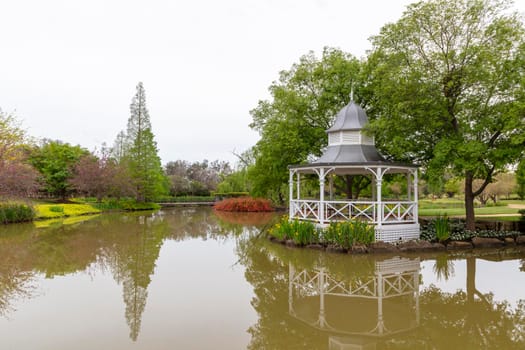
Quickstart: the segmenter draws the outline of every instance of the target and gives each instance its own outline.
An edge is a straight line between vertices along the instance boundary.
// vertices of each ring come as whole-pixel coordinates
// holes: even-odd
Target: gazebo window
[[[359,131],[343,131],[341,132],[342,136],[342,143],[349,144],[359,144],[360,142],[360,136],[361,136]]]

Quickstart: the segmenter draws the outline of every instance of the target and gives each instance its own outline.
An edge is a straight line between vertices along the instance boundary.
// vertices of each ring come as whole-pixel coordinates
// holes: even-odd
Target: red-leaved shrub
[[[264,226],[270,223],[276,218],[278,214],[271,212],[234,212],[220,211],[216,210],[215,213],[216,217],[221,221],[230,224],[248,226]]]
[[[219,211],[240,212],[266,212],[274,210],[269,200],[264,199],[260,198],[242,197],[236,198],[229,198],[216,203],[215,202],[214,208]]]

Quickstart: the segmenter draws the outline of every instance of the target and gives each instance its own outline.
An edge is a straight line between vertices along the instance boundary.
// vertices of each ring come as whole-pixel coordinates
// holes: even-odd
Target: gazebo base
[[[392,243],[396,242],[412,240],[419,239],[420,235],[420,223],[412,223],[410,224],[393,224],[378,226],[376,226],[375,231],[375,241],[382,241]]]
[[[375,228],[375,242],[381,241],[391,243],[401,242],[405,241],[416,240],[420,238],[420,223],[409,223],[407,224],[384,224],[380,227],[376,225]],[[315,226],[319,228],[325,228],[329,226],[328,222],[325,224],[315,223]]]

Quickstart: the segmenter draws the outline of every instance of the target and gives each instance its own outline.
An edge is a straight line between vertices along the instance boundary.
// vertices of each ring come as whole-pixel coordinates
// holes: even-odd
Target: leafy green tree
[[[450,178],[445,182],[444,186],[444,190],[449,198],[451,198],[455,195],[459,193],[460,193],[461,181],[457,178]]]
[[[523,155],[525,140],[524,110],[525,94],[525,50],[524,27],[517,14],[507,11],[509,2],[502,0],[431,0],[410,5],[398,22],[383,26],[379,35],[372,38],[373,50],[369,56],[367,73],[369,77],[365,99],[369,101],[369,116],[375,119],[370,129],[376,130],[376,139],[382,150],[400,160],[420,162],[430,178],[442,177],[445,170],[465,179],[465,200],[467,229],[474,230],[474,198],[482,192],[497,172],[514,163]],[[475,190],[472,185],[475,179],[482,179],[482,185]]]
[[[75,146],[59,141],[44,140],[42,145],[33,150],[29,158],[30,163],[40,172],[44,185],[44,190],[50,195],[66,199],[73,189],[69,181],[73,175],[73,169],[81,157],[90,154],[87,150],[79,146]]]
[[[149,113],[146,107],[146,97],[143,85],[140,81],[136,89],[136,93],[132,100],[130,107],[131,114],[128,120],[127,131],[124,138],[121,132],[117,138],[118,151],[122,158],[122,160],[127,166],[136,191],[136,200],[142,202],[155,199],[154,198],[167,192],[167,181],[164,175],[156,143],[151,128]]]
[[[253,118],[251,128],[259,132],[262,139],[254,146],[255,164],[248,169],[248,174],[254,195],[271,197],[278,202],[283,202],[287,191],[288,172],[287,165],[305,162],[311,156],[320,156],[327,143],[325,131],[330,125],[335,115],[348,101],[353,82],[358,82],[361,63],[356,58],[337,49],[325,48],[320,60],[312,52],[301,57],[299,63],[294,64],[289,71],[281,71],[279,79],[270,86],[271,100],[259,101],[258,106],[250,112]]]

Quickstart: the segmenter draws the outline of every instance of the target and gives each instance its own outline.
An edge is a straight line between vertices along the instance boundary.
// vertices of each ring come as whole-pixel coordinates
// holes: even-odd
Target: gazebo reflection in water
[[[375,262],[375,271],[371,274],[364,274],[352,276],[335,276],[324,268],[296,270],[293,265],[289,263],[289,314],[296,319],[321,331],[328,332],[329,350],[342,350],[375,349],[376,342],[381,339],[414,329],[419,325],[419,288],[420,260],[396,257],[385,260]]]

